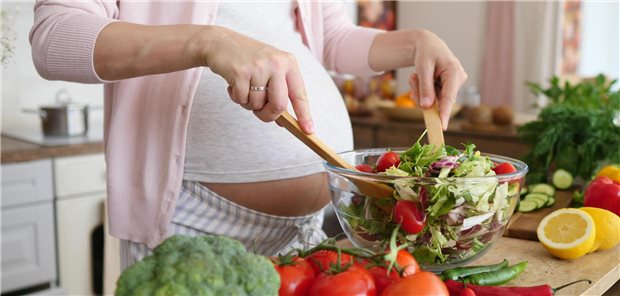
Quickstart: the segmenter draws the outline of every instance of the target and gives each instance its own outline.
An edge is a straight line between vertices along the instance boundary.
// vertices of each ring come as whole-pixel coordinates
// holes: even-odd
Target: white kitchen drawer
[[[54,159],[55,189],[55,194],[57,199],[70,198],[80,194],[101,192],[106,190],[106,171],[104,154],[95,154],[93,155],[87,155],[59,158]]]
[[[51,159],[40,160],[20,163],[2,165],[2,208],[6,208],[20,205],[49,200],[53,200]]]
[[[2,292],[25,288],[30,286],[52,282],[56,280],[55,242],[52,201],[46,203],[2,210],[2,257],[1,261],[2,269],[1,277],[2,283]]]

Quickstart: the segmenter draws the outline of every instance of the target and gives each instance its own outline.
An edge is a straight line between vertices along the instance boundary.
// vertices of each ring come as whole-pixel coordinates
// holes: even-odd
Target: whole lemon
[[[592,248],[589,252],[593,252],[597,250],[604,250],[612,248],[620,242],[620,217],[614,213],[605,209],[590,207],[583,207],[578,209],[584,211],[587,213],[593,218],[596,230],[595,242]]]

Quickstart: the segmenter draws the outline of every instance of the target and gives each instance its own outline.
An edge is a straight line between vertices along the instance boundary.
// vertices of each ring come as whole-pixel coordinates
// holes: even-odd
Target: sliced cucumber
[[[521,189],[520,195],[523,196],[524,196],[528,193],[529,193],[528,189],[524,187]]]
[[[552,177],[552,181],[554,186],[559,189],[563,189],[561,190],[567,189],[571,187],[574,179],[571,173],[563,169],[559,169],[554,172],[554,173]]]
[[[555,194],[555,188],[548,184],[543,183],[540,183],[529,186],[529,189],[531,193],[540,193],[544,194],[548,196],[554,196]]]
[[[536,202],[528,200],[524,200],[520,202],[518,211],[521,212],[530,212],[535,210],[538,209],[538,205]]]
[[[550,197],[547,202],[545,206],[545,207],[549,207],[553,206],[555,202],[555,198],[554,197]]]
[[[549,197],[543,194],[537,193],[529,193],[524,199],[524,201],[528,201],[533,202],[537,204],[537,208],[541,208],[545,206],[548,201]]]

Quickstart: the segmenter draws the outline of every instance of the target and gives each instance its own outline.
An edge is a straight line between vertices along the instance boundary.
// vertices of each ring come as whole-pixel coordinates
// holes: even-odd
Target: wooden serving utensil
[[[289,131],[297,138],[331,165],[352,170],[356,170],[354,166],[350,164],[324,143],[314,134],[309,135],[302,131],[296,119],[292,117],[289,113],[285,111],[275,121],[280,125]],[[351,180],[358,188],[360,192],[370,197],[378,199],[393,197],[393,188],[385,184],[378,183],[363,179],[356,178],[355,176],[348,176]]]
[[[435,100],[434,104],[429,108],[423,109],[423,113],[425,125],[429,142],[429,144],[435,145],[436,148],[445,145],[442,125],[438,110],[437,101]]]

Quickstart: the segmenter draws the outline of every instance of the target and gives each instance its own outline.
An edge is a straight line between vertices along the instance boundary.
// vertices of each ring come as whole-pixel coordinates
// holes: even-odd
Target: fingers
[[[260,109],[255,109],[254,114],[261,120],[265,122],[270,122],[276,120],[280,115],[280,114],[286,110],[288,103],[288,89],[284,75],[277,75],[272,77],[268,84],[267,96],[267,100],[265,105]]]
[[[418,86],[420,102],[420,106],[425,109],[431,107],[436,97],[435,90],[434,78],[435,66],[434,62],[431,63],[416,65],[416,71],[419,81]]]
[[[231,99],[238,104],[242,105],[247,105],[249,100],[248,98],[249,92],[249,76],[247,77],[241,76],[234,80],[234,82],[230,86],[232,90],[230,93]]]
[[[311,117],[307,94],[302,76],[295,62],[295,66],[291,70],[286,76],[286,80],[288,87],[288,95],[290,99],[298,121],[302,129],[306,134],[310,134],[314,133],[314,125]]]
[[[446,76],[445,80],[442,76],[441,88],[438,102],[440,117],[445,131],[448,125],[452,108],[456,100],[459,87],[463,84],[464,80],[459,79],[455,76],[445,75]]]
[[[409,84],[411,88],[411,98],[415,101],[418,106],[420,106],[420,101],[419,90],[418,86],[419,82],[418,77],[416,73],[413,73],[410,78],[409,83]]]
[[[257,90],[249,89],[248,102],[247,106],[242,106],[249,110],[259,110],[263,108],[267,102],[267,98],[269,94],[268,89],[264,90]],[[269,80],[264,78],[260,78],[252,77],[251,81],[250,86],[261,87],[267,87]]]

